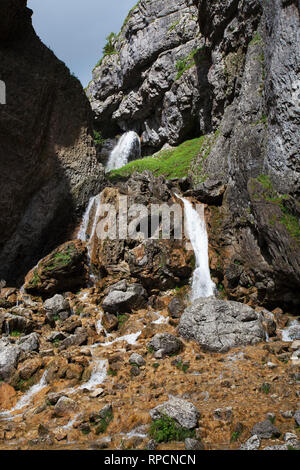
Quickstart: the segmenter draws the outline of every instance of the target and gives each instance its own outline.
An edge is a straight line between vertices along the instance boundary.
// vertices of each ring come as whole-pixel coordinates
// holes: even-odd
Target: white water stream
[[[208,247],[208,238],[203,205],[198,204],[197,211],[194,209],[192,204],[186,199],[176,195],[184,203],[185,217],[185,229],[194,250],[196,261],[196,267],[193,274],[191,298],[192,301],[202,297],[208,297],[213,296],[216,287],[214,283],[211,279],[209,266]]]
[[[108,172],[115,169],[118,169],[127,164],[131,156],[134,154],[138,156],[135,158],[139,158],[141,154],[141,148],[140,141],[139,137],[137,133],[133,131],[129,131],[122,135],[117,144],[110,154],[106,167],[106,171]]]

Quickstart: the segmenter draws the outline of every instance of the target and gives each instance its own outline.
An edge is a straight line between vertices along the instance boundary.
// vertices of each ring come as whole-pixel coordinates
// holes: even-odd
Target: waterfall
[[[140,141],[139,137],[137,133],[133,131],[129,131],[122,135],[117,144],[110,154],[106,168],[107,173],[112,170],[120,168],[128,163],[128,161],[140,158],[141,154],[141,148]]]
[[[88,265],[90,268],[91,262],[91,257],[92,241],[95,235],[97,226],[99,212],[98,211],[99,206],[101,203],[101,198],[102,192],[96,196],[94,196],[90,199],[86,210],[84,214],[80,228],[78,234],[76,238],[84,242],[87,242],[87,247],[88,255],[87,257]],[[92,221],[91,230],[89,230],[92,213],[94,210],[94,213]],[[95,276],[92,274],[90,274],[91,281],[95,281]]]
[[[187,200],[176,195],[176,196],[183,201],[185,214],[185,227],[186,233],[189,237],[195,254],[196,262],[196,267],[193,274],[191,300],[193,301],[202,297],[208,297],[214,295],[215,285],[211,279],[209,266],[208,249],[208,238],[203,205],[197,207],[201,207],[201,214],[193,208],[192,204]]]

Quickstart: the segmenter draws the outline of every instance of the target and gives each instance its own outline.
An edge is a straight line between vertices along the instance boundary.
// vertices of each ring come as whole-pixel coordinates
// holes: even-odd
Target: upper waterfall
[[[189,237],[195,253],[196,263],[196,268],[193,274],[191,300],[193,301],[202,297],[208,297],[214,295],[215,285],[211,279],[209,266],[208,249],[208,239],[204,211],[204,206],[199,204],[196,211],[192,204],[187,200],[178,196],[177,197],[183,201],[185,213],[185,227],[187,234]]]
[[[106,171],[110,171],[116,169],[118,169],[125,165],[131,160],[135,159],[140,158],[141,154],[141,148],[140,139],[137,133],[133,131],[129,131],[122,135],[117,144],[110,154],[106,167]]]

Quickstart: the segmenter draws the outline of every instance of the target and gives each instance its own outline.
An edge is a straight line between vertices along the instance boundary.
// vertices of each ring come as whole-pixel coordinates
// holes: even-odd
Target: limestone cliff
[[[31,22],[32,11],[26,7],[27,2],[23,0],[1,0],[0,31],[0,60],[1,64],[0,79],[6,83],[7,95],[7,105],[0,105],[0,199],[1,203],[0,222],[0,277],[10,282],[21,276],[51,249],[65,239],[66,235],[85,206],[90,196],[100,191],[103,180],[103,169],[96,160],[91,131],[91,113],[89,103],[79,82],[70,72],[39,39],[34,32]]]
[[[294,292],[300,287],[299,220],[299,123],[299,68],[296,61],[299,56],[299,1],[291,0],[227,0],[223,2],[208,0],[173,0],[168,2],[141,0],[129,14],[118,36],[114,39],[110,53],[103,58],[95,69],[87,93],[92,105],[96,124],[105,137],[113,137],[121,131],[135,129],[141,137],[144,154],[148,154],[168,143],[174,146],[189,138],[207,134],[203,150],[193,162],[189,173],[191,180],[190,194],[211,205],[210,236],[214,253],[211,260],[215,276],[231,298],[270,306],[283,305],[289,309],[297,308],[298,302]]]

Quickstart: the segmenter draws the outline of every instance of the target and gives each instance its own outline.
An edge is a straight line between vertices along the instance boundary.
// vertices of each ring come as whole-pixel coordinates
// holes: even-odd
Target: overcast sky
[[[28,7],[34,11],[33,18],[33,23],[35,30],[43,42],[52,49],[58,58],[64,61],[70,69],[81,81],[85,88],[92,77],[91,73],[94,66],[102,56],[102,49],[110,32],[118,33],[130,9],[136,4],[138,0],[28,0]]]

